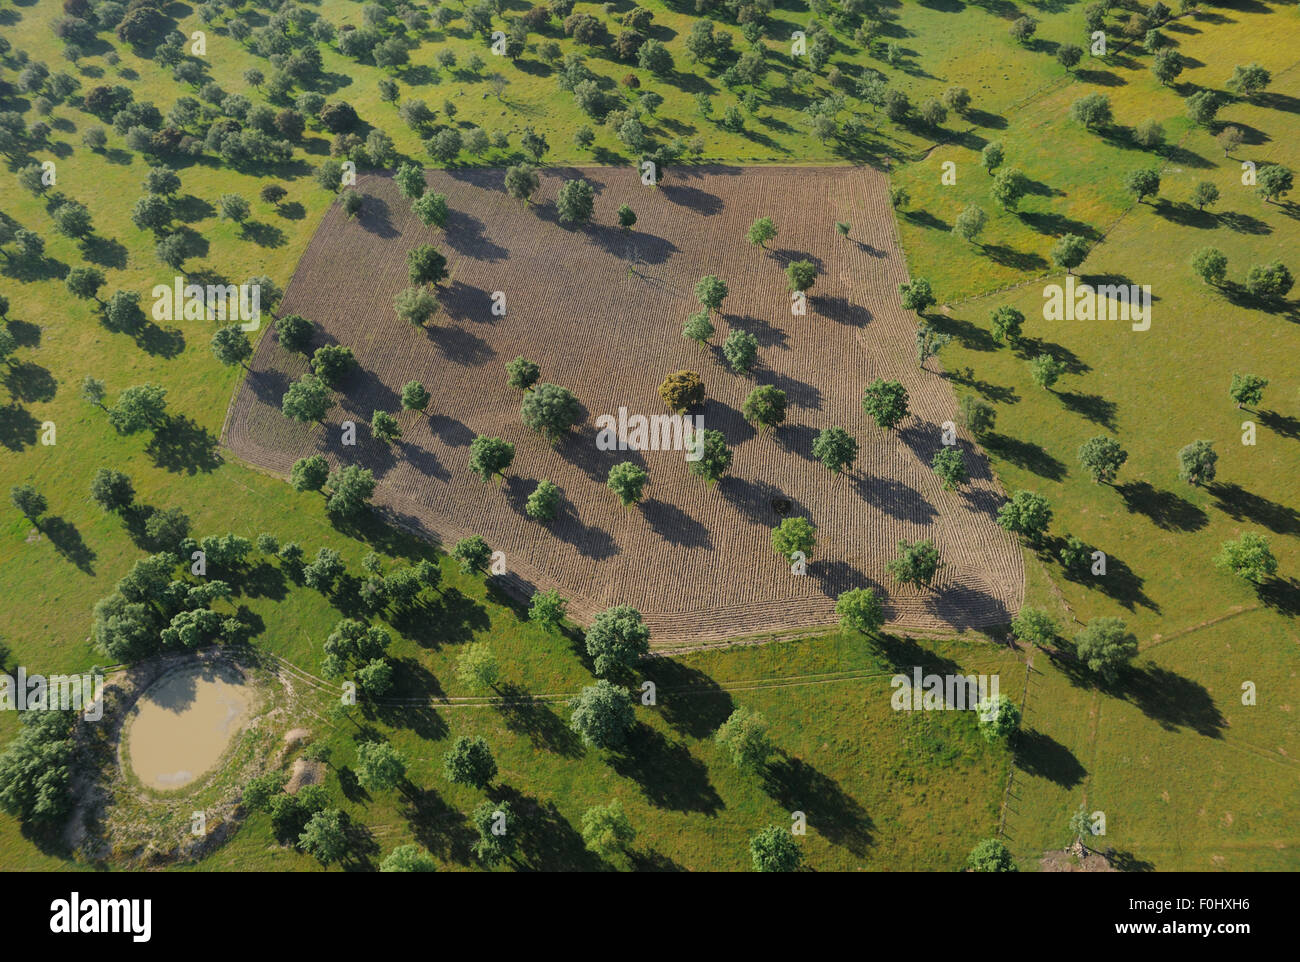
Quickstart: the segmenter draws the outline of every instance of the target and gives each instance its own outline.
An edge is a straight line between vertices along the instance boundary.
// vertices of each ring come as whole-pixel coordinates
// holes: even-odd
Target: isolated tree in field
[[[1205,283],[1215,286],[1221,286],[1226,277],[1227,267],[1227,259],[1223,252],[1213,247],[1204,247],[1197,250],[1193,255],[1191,262],[1194,271]]]
[[[1204,440],[1197,440],[1181,448],[1178,453],[1180,479],[1194,485],[1213,482],[1217,468],[1217,454],[1214,450],[1212,441]]]
[[[476,691],[494,690],[500,677],[500,667],[489,645],[485,642],[473,642],[466,646],[458,658],[456,668],[457,677],[466,687]]]
[[[923,368],[928,358],[936,356],[952,339],[951,335],[939,332],[927,323],[921,323],[916,330],[915,337],[918,365]]]
[[[539,187],[540,181],[536,168],[529,164],[524,163],[508,167],[506,173],[504,182],[507,193],[513,198],[527,203]]]
[[[101,466],[92,479],[90,490],[92,499],[107,511],[117,511],[130,506],[134,498],[134,490],[130,478],[124,473]]]
[[[1164,144],[1165,138],[1165,131],[1162,125],[1155,120],[1149,119],[1134,128],[1133,138],[1139,145],[1148,150],[1156,150]]]
[[[951,490],[964,484],[970,479],[962,453],[956,446],[944,446],[934,455],[931,466],[940,480],[942,487],[946,490]]]
[[[402,754],[389,743],[381,741],[361,742],[357,748],[357,761],[356,772],[359,783],[368,791],[384,791],[399,786],[406,777],[406,761]]]
[[[409,200],[416,200],[424,194],[427,186],[423,171],[415,165],[410,163],[400,165],[397,170],[394,179],[403,197]]]
[[[315,454],[297,460],[292,467],[290,478],[291,486],[298,491],[320,491],[324,486],[329,476],[330,469],[328,461],[321,454]]]
[[[615,799],[605,806],[593,806],[584,813],[581,823],[581,833],[586,848],[602,858],[610,859],[628,850],[636,838],[636,833],[619,800]]]
[[[815,266],[812,262],[805,260],[791,262],[786,268],[786,274],[790,291],[805,292],[813,286],[816,279],[817,271]]]
[[[542,479],[526,501],[525,510],[529,517],[541,521],[551,521],[556,516],[561,496],[558,486],[546,479]]]
[[[1267,538],[1254,532],[1244,532],[1238,540],[1222,542],[1220,553],[1213,559],[1216,567],[1234,574],[1246,581],[1257,584],[1272,576],[1276,573],[1278,565]]]
[[[1075,234],[1066,234],[1059,238],[1054,245],[1051,252],[1051,256],[1055,264],[1066,269],[1068,274],[1072,272],[1074,268],[1080,265],[1087,256],[1089,248],[1086,238]]]
[[[598,676],[606,676],[617,671],[630,668],[640,659],[648,655],[650,633],[637,609],[627,605],[617,605],[609,608],[597,614],[585,635],[586,652],[593,658],[593,669]]]
[[[438,284],[447,277],[447,260],[433,245],[424,244],[408,252],[407,256],[409,281],[413,285]]]
[[[858,443],[847,431],[839,427],[831,427],[821,431],[815,436],[812,446],[812,455],[834,474],[850,471],[858,453]]]
[[[318,422],[322,420],[332,404],[332,397],[328,386],[319,378],[307,373],[297,381],[291,384],[282,399],[282,411],[285,416],[301,423]]]
[[[1012,631],[1015,637],[1023,643],[1044,646],[1052,644],[1056,639],[1060,630],[1059,624],[1045,611],[1025,605],[1011,621]]]
[[[635,723],[634,705],[630,693],[606,680],[600,679],[593,685],[584,687],[578,697],[570,701],[570,727],[589,746],[604,749],[618,748],[625,742],[627,735]]]
[[[980,702],[977,708],[979,730],[986,740],[993,742],[1000,741],[1013,733],[1020,726],[1021,714],[1019,707],[1009,699],[999,694]]]
[[[1244,141],[1244,133],[1240,127],[1234,126],[1227,126],[1220,131],[1216,138],[1219,145],[1223,150],[1226,158],[1231,152],[1241,146]]]
[[[311,367],[314,374],[331,387],[337,386],[357,365],[355,356],[351,348],[340,345],[327,345],[315,350],[311,360]]]
[[[688,338],[703,346],[715,332],[715,328],[710,319],[710,314],[707,307],[691,314],[683,328],[683,336]]]
[[[1269,383],[1268,379],[1250,374],[1233,373],[1229,392],[1231,399],[1235,401],[1238,409],[1245,407],[1255,410],[1261,402],[1264,389]]]
[[[399,291],[394,298],[394,308],[398,317],[414,326],[421,327],[437,313],[439,305],[435,295],[425,286],[412,286]]]
[[[327,497],[326,506],[328,512],[347,518],[356,517],[369,507],[369,501],[374,492],[375,480],[372,470],[356,465],[347,465],[331,472],[326,482],[325,491]]]
[[[431,395],[421,382],[413,380],[406,383],[402,388],[401,397],[402,409],[410,411],[424,411],[428,406],[431,400]]]
[[[521,417],[525,426],[541,434],[552,444],[557,444],[567,431],[581,419],[580,406],[575,396],[564,387],[548,383],[543,383],[526,393],[521,406]]]
[[[214,355],[223,365],[232,366],[243,364],[252,354],[252,347],[247,337],[238,324],[221,327],[212,336],[211,347]]]
[[[1002,505],[997,516],[997,522],[1003,529],[1020,535],[1032,544],[1040,543],[1051,521],[1052,511],[1046,498],[1030,491],[1019,491],[1014,494],[1011,499]]]
[[[32,484],[26,483],[11,488],[10,495],[11,502],[22,514],[26,518],[33,523],[47,510],[47,501]]]
[[[1137,169],[1130,173],[1125,183],[1126,191],[1135,196],[1140,204],[1146,197],[1158,194],[1160,186],[1160,172],[1158,168]]]
[[[470,444],[469,470],[484,482],[488,482],[494,475],[502,477],[513,461],[516,447],[500,438],[479,435]]]
[[[88,300],[93,299],[98,301],[98,292],[105,282],[105,275],[96,268],[80,267],[71,270],[66,279],[65,284],[70,293],[79,298]]]
[[[399,424],[393,416],[384,411],[374,410],[372,414],[372,419],[370,425],[373,436],[387,444],[400,439],[402,432]]]
[[[1063,568],[1068,574],[1080,576],[1089,571],[1090,564],[1093,551],[1092,547],[1076,536],[1071,535],[1066,538],[1059,551],[1059,558]]]
[[[1210,90],[1202,90],[1186,98],[1185,105],[1187,114],[1193,122],[1203,126],[1209,126],[1214,120],[1223,103],[1217,92]]]
[[[1094,483],[1112,483],[1122,465],[1126,462],[1128,455],[1114,438],[1102,435],[1087,440],[1078,450],[1078,457],[1081,464],[1091,477]]]
[[[787,397],[785,392],[771,385],[763,385],[753,389],[743,403],[742,412],[745,419],[763,431],[772,430],[785,420],[786,413]]]
[[[1248,99],[1263,91],[1270,84],[1271,78],[1269,71],[1256,62],[1246,65],[1236,65],[1231,77],[1226,83],[1227,88],[1240,96]]]
[[[281,203],[287,195],[287,190],[282,186],[278,184],[267,184],[261,188],[259,196],[262,201],[270,204],[278,209]],[[176,189],[178,190],[180,185],[179,178],[176,178]]]
[[[1001,170],[995,176],[990,191],[992,197],[1004,210],[1015,211],[1020,201],[1028,191],[1029,184],[1028,180],[1020,170],[1014,167],[1010,167]]]
[[[805,559],[812,554],[816,544],[815,528],[808,519],[801,517],[785,518],[772,532],[772,542],[774,551],[788,560],[794,562],[796,552],[801,552]]]
[[[711,274],[703,277],[698,281],[695,287],[695,293],[701,305],[710,311],[720,311],[720,307],[728,294],[728,288],[726,283],[716,276]]]
[[[313,336],[314,328],[311,322],[296,314],[288,314],[275,319],[274,324],[277,338],[279,342],[285,349],[300,353],[306,353]]]
[[[687,460],[688,470],[693,474],[704,479],[708,484],[714,484],[725,474],[732,462],[733,454],[726,446],[725,436],[720,431],[705,429],[699,438],[692,436],[690,443],[693,446],[698,445],[700,456],[697,460]]]
[[[865,389],[862,403],[863,411],[875,421],[880,428],[889,430],[897,426],[908,413],[908,393],[901,383],[896,381],[888,381],[878,378]]]
[[[972,395],[962,395],[959,404],[965,426],[975,437],[981,437],[992,431],[996,421],[996,411],[992,406]]]
[[[918,277],[910,282],[899,285],[900,298],[904,309],[915,311],[918,316],[923,316],[925,311],[937,302],[929,281],[923,277]]]
[[[617,494],[623,507],[627,507],[640,501],[648,476],[645,470],[632,462],[621,462],[610,469],[606,485]]]
[[[460,736],[455,740],[450,748],[444,755],[444,774],[448,781],[481,789],[487,786],[498,773],[497,765],[487,742],[480,736],[472,737]]]
[[[619,207],[617,212],[617,216],[620,227],[627,230],[634,226],[637,221],[637,216],[629,205],[624,204]]]
[[[981,164],[988,172],[992,176],[997,168],[1002,164],[1005,155],[1002,143],[997,141],[991,141],[985,145],[981,153]]]
[[[1295,280],[1288,268],[1280,262],[1275,261],[1269,264],[1252,266],[1247,273],[1245,287],[1250,295],[1261,300],[1276,301],[1283,299],[1293,286]]]
[[[166,388],[152,383],[129,387],[120,394],[114,406],[108,412],[109,423],[118,433],[126,435],[159,426],[165,417],[166,400]]]
[[[491,868],[511,858],[518,848],[518,834],[512,830],[515,817],[508,801],[495,802],[485,799],[472,812],[472,819],[479,837],[472,847],[473,855],[486,867]],[[485,9],[491,10],[484,4]]]
[[[1065,371],[1065,364],[1052,355],[1042,354],[1034,357],[1030,363],[1030,371],[1032,380],[1041,387],[1050,391]]]
[[[753,867],[756,872],[794,872],[801,866],[803,857],[801,849],[789,831],[773,824],[764,829],[750,839],[749,846]]]
[[[984,211],[978,205],[968,204],[957,217],[951,232],[971,243],[975,243],[978,237],[982,233],[987,221],[987,217]]]
[[[928,587],[936,574],[940,563],[938,550],[929,539],[912,542],[901,539],[898,543],[899,556],[887,563],[886,569],[893,578],[902,585],[913,585],[919,587]]]
[[[851,230],[851,226],[847,223],[836,220],[835,225],[836,232],[841,236],[846,238],[849,237]]]
[[[421,873],[436,872],[437,864],[434,858],[417,845],[409,844],[396,846],[380,864],[379,871],[385,873]]]
[[[1083,55],[1083,49],[1076,44],[1068,43],[1058,46],[1056,53],[1056,57],[1058,61],[1067,71],[1071,70],[1079,63]]]
[[[536,592],[531,598],[529,610],[529,620],[538,625],[548,632],[555,632],[560,628],[566,615],[567,603],[556,590]]]
[[[874,634],[884,625],[884,613],[882,601],[871,588],[854,588],[841,593],[836,600],[836,612],[839,617],[841,629],[856,631],[866,634]]]
[[[299,849],[326,865],[338,861],[346,855],[348,848],[348,837],[344,815],[339,809],[324,809],[313,814],[306,823],[297,841]]]
[[[1182,72],[1184,68],[1184,62],[1182,57],[1177,51],[1167,48],[1158,50],[1154,55],[1151,68],[1153,73],[1162,85],[1167,85],[1177,78]]]
[[[445,225],[449,212],[446,195],[427,191],[412,203],[412,210],[425,226],[441,228]]]
[[[1219,201],[1220,193],[1216,185],[1208,181],[1202,181],[1197,184],[1193,191],[1192,201],[1201,211]]]
[[[738,328],[732,330],[724,342],[722,348],[723,354],[732,372],[739,375],[746,375],[751,371],[757,360],[758,344],[757,339],[748,332]]]
[[[346,567],[337,551],[327,548],[321,548],[311,563],[303,567],[303,582],[307,587],[327,593],[331,590],[336,580],[345,573]]]
[[[975,846],[967,857],[967,865],[973,872],[1017,872],[1013,858],[1009,850],[1003,842],[997,839],[986,839]]]
[[[1077,99],[1072,103],[1069,112],[1070,118],[1090,130],[1098,130],[1109,126],[1112,122],[1113,117],[1111,105],[1109,98],[1103,94],[1093,93]]]
[[[1008,305],[1002,305],[993,310],[990,315],[991,325],[991,333],[994,339],[1000,343],[1004,342],[1013,347],[1020,342],[1025,318],[1023,314],[1017,309]]]
[[[594,208],[594,191],[590,183],[583,179],[565,181],[559,190],[556,203],[559,221],[564,224],[584,224],[591,218]]]
[[[698,373],[688,370],[681,370],[668,375],[658,388],[658,392],[668,408],[678,414],[704,402],[705,392],[703,384]]]
[[[540,376],[540,366],[533,362],[518,355],[514,360],[507,363],[506,368],[508,376],[508,382],[511,387],[524,391],[529,390],[538,380]]]
[[[715,739],[730,756],[734,765],[743,772],[754,773],[762,770],[775,749],[768,735],[769,726],[762,715],[747,708],[741,707],[736,709],[716,731]]]
[[[481,536],[474,535],[462,539],[456,543],[451,553],[453,558],[458,562],[459,569],[462,574],[470,575],[486,569],[491,559],[491,550],[488,544]]]
[[[747,231],[747,239],[751,244],[765,248],[767,243],[775,238],[777,234],[777,230],[773,221],[770,217],[758,217]]]
[[[1135,635],[1128,631],[1126,625],[1121,619],[1113,617],[1099,617],[1091,620],[1075,639],[1077,657],[1093,673],[1108,681],[1114,681],[1120,669],[1129,663],[1138,652],[1138,643]]]
[[[1037,22],[1033,18],[1026,16],[1022,16],[1017,19],[1011,24],[1010,31],[1012,37],[1022,44],[1026,43],[1036,32]]]
[[[1279,164],[1271,164],[1259,169],[1257,177],[1257,192],[1267,202],[1277,200],[1293,189],[1293,173],[1290,169]]]

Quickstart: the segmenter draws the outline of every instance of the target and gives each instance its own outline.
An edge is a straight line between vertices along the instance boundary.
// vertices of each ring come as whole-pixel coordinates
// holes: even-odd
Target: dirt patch
[[[1090,850],[1083,851],[1077,844],[1070,849],[1046,852],[1040,862],[1040,870],[1046,872],[1119,872],[1103,854]]]
[[[325,775],[325,766],[318,761],[299,758],[293,764],[285,790],[290,795],[296,794],[304,786],[323,783]]]
[[[883,588],[892,625],[921,631],[1007,623],[1022,599],[1024,575],[1019,547],[993,521],[1002,496],[979,450],[959,435],[973,481],[958,492],[944,492],[930,467],[945,421],[960,422],[948,381],[915,363],[915,318],[898,304],[897,284],[906,279],[883,174],[866,168],[675,170],[660,190],[643,188],[632,169],[550,169],[530,209],[506,196],[501,170],[430,171],[431,189],[447,194],[452,212],[444,232],[422,226],[389,177],[363,176],[356,187],[367,197],[360,217],[348,219],[337,204],[324,218],[290,284],[280,311],[300,313],[320,324],[316,344],[339,342],[354,348],[361,366],[344,382],[324,425],[297,426],[278,411],[284,391],[308,366],[269,335],[262,339],[227,418],[225,442],[240,458],[284,475],[297,458],[320,451],[333,463],[364,463],[380,479],[375,499],[394,521],[447,543],[478,533],[506,556],[508,588],[561,590],[580,619],[614,603],[631,603],[644,613],[658,643],[698,641],[833,623],[835,596],[859,585]],[[688,473],[681,451],[599,451],[595,445],[597,415],[665,413],[656,389],[667,372],[697,370],[705,383],[704,428],[722,430],[735,454],[730,473],[714,488]],[[544,380],[570,387],[586,408],[585,421],[554,449],[524,427],[503,365],[520,354],[540,363]],[[392,297],[407,284],[405,252],[427,241],[448,255],[452,275],[439,296],[444,309],[424,331],[397,319]],[[933,591],[897,590],[884,570],[900,539],[934,538],[946,563]],[[717,273],[731,288],[711,346],[701,349],[681,335],[700,275]],[[771,531],[782,519],[775,505],[816,524],[818,543],[805,576],[795,576],[771,549]],[[861,412],[862,389],[876,377],[901,380],[910,393],[912,414],[896,432],[882,432]],[[504,485],[480,483],[468,470],[468,445],[479,434],[500,436],[516,445],[515,462]],[[398,413],[405,437],[391,447],[369,437],[372,411],[400,412],[399,389],[410,379],[422,380],[435,396],[427,415]],[[852,477],[834,477],[810,455],[816,431],[841,425],[858,439],[861,453]],[[557,224],[553,199],[562,181],[582,175],[597,190],[594,224],[573,231]],[[759,434],[741,417],[743,399],[758,384],[774,384],[788,395],[787,421],[772,435]],[[642,505],[625,510],[605,484],[609,468],[623,460],[642,464],[651,476]],[[758,338],[760,365],[752,378],[734,376],[721,364],[720,344],[737,327]],[[783,267],[804,258],[820,267],[805,316],[793,316]],[[565,497],[560,518],[544,526],[524,515],[524,502],[542,477],[559,485]],[[772,215],[780,233],[765,251],[745,241],[751,221]],[[639,215],[631,232],[611,225],[624,201]],[[341,446],[341,421],[357,423],[357,446]],[[492,315],[492,292],[506,292],[506,316]],[[837,219],[853,225],[850,239],[836,235]]]

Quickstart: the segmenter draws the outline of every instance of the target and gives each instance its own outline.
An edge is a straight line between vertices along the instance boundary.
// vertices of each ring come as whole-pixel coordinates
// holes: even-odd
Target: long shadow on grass
[[[694,738],[703,739],[714,733],[735,709],[732,697],[705,673],[671,658],[652,658],[643,663],[643,676],[656,684],[659,709],[666,722],[676,729]]]
[[[37,524],[38,529],[48,538],[58,554],[73,564],[86,574],[95,575],[93,564],[97,554],[85,543],[76,526],[59,516],[45,516]]]
[[[1140,667],[1131,667],[1122,674],[1112,691],[1129,701],[1167,730],[1174,731],[1180,728],[1190,728],[1203,736],[1220,738],[1226,722],[1209,691],[1202,685],[1152,662]]]
[[[469,865],[473,845],[477,838],[476,833],[468,826],[462,813],[445,802],[434,789],[417,789],[405,797],[401,815],[407,819],[416,841],[431,853],[446,861]]]
[[[649,802],[656,807],[676,811],[698,811],[711,816],[724,807],[724,803],[709,781],[707,766],[692,755],[684,742],[668,740],[663,734],[644,724],[637,724],[629,736],[624,750],[610,757],[609,765],[618,774],[636,782]]]
[[[600,859],[586,848],[581,835],[559,811],[553,801],[543,802],[510,786],[502,785],[490,790],[492,801],[508,803],[513,814],[519,853],[528,868],[538,871],[596,871],[604,867]]]
[[[411,607],[392,617],[391,624],[395,630],[426,648],[440,649],[442,645],[472,640],[474,632],[490,628],[490,619],[484,607],[455,588],[450,586],[439,589],[435,602]]]
[[[1157,489],[1145,481],[1123,483],[1114,487],[1121,496],[1129,512],[1143,514],[1158,527],[1164,530],[1183,531],[1196,531],[1208,524],[1208,516],[1201,508],[1172,492]]]
[[[985,435],[982,440],[985,449],[992,455],[1016,466],[1032,472],[1050,480],[1058,481],[1064,478],[1067,472],[1066,465],[1047,452],[1041,445],[994,432]]]
[[[517,734],[524,734],[529,738],[533,746],[568,758],[580,758],[586,753],[581,740],[547,702],[536,699],[523,687],[512,683],[504,683],[497,690],[504,700],[496,705],[508,730]]]
[[[217,450],[217,438],[187,415],[167,415],[162,425],[156,431],[145,451],[157,466],[176,473],[194,474],[212,472],[224,462]]]
[[[1057,396],[1067,409],[1111,431],[1116,430],[1116,420],[1117,404],[1099,395],[1068,392],[1057,392]]]
[[[1215,499],[1215,507],[1238,521],[1247,521],[1264,526],[1274,533],[1283,535],[1300,533],[1300,514],[1294,508],[1278,503],[1246,490],[1236,483],[1214,483],[1208,487]]]
[[[1087,774],[1087,770],[1068,748],[1043,733],[1033,729],[1020,729],[1015,735],[1012,744],[1017,767],[1029,775],[1045,778],[1065,788],[1072,788],[1080,783]]]
[[[847,793],[836,780],[801,759],[783,754],[769,763],[763,773],[764,790],[787,811],[803,811],[817,831],[833,844],[844,848],[861,857],[872,843],[873,822],[857,800]]]
[[[1258,411],[1258,418],[1266,428],[1282,436],[1292,440],[1300,440],[1300,419],[1274,411]]]

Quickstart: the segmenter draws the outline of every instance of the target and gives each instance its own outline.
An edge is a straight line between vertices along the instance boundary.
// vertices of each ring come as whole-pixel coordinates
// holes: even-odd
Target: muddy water
[[[128,738],[129,758],[134,772],[146,785],[161,790],[172,790],[188,784],[212,768],[248,718],[252,702],[251,691],[233,670],[200,666],[170,673],[151,686],[137,703]]]

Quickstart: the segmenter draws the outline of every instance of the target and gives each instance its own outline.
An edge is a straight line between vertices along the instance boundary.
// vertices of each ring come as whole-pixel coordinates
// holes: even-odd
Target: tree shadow
[[[654,682],[659,710],[668,724],[693,738],[703,739],[712,735],[734,710],[734,703],[730,694],[723,689],[708,675],[673,658],[662,657],[650,659],[642,663],[644,677]]]
[[[990,432],[981,439],[985,450],[995,457],[1021,468],[1053,481],[1058,481],[1064,478],[1067,472],[1066,465],[1046,451],[1041,445],[994,432]]]
[[[651,805],[668,810],[714,815],[725,805],[710,782],[705,764],[693,756],[684,742],[668,740],[663,734],[639,722],[629,735],[625,746],[619,753],[610,755],[609,765],[615,772],[636,782]]]
[[[780,757],[767,765],[763,773],[764,790],[786,811],[804,811],[810,825],[832,844],[846,848],[855,855],[863,856],[872,843],[873,822],[857,800],[843,790],[837,781],[801,759],[783,753]]]
[[[167,414],[147,447],[146,452],[157,466],[176,473],[194,474],[212,472],[224,462],[217,449],[219,440],[205,428],[186,415]]]
[[[1221,738],[1226,722],[1209,691],[1202,685],[1152,662],[1141,667],[1131,666],[1121,675],[1115,688],[1117,693],[1133,704],[1168,731],[1189,728],[1206,737]]]
[[[1208,517],[1202,509],[1172,492],[1158,490],[1145,480],[1117,485],[1115,489],[1122,497],[1129,512],[1143,514],[1158,527],[1164,530],[1181,531],[1196,531],[1208,524]]]
[[[470,863],[473,845],[477,839],[476,833],[470,828],[461,812],[448,805],[434,789],[418,788],[405,794],[401,813],[407,820],[415,840],[428,851],[443,860],[465,865]]]
[[[504,683],[497,688],[503,699],[497,706],[507,729],[514,733],[526,735],[534,747],[568,758],[581,758],[586,752],[581,740],[564,719],[553,710],[548,703],[535,698],[523,687],[512,683]]]
[[[48,538],[58,554],[75,565],[81,571],[90,575],[95,575],[93,564],[97,554],[85,543],[76,526],[59,516],[45,516],[36,523],[36,527]]]
[[[1028,775],[1045,778],[1065,788],[1072,788],[1081,783],[1088,772],[1068,748],[1045,734],[1036,730],[1022,728],[1013,735],[1012,744],[1016,766]]]
[[[587,872],[600,870],[604,867],[599,857],[587,849],[581,835],[560,812],[553,801],[542,802],[509,786],[501,785],[492,792],[493,801],[507,802],[513,814],[519,853],[530,870],[547,872],[560,871],[574,871]]]
[[[1116,431],[1116,418],[1117,407],[1115,403],[1099,395],[1068,392],[1057,392],[1057,396],[1068,410],[1080,415],[1089,421],[1100,425],[1111,431]]]

